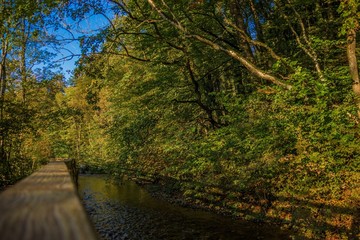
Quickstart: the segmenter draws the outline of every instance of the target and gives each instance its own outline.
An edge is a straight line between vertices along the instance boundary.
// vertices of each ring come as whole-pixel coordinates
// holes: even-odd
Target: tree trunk
[[[3,118],[4,108],[4,100],[6,88],[6,67],[7,49],[7,43],[5,39],[2,43],[1,53],[0,70],[0,120],[4,119]]]
[[[6,67],[7,49],[8,45],[6,39],[3,39],[1,48],[0,75],[0,122],[3,120],[4,116],[4,102],[5,98],[6,82]],[[5,142],[5,136],[4,132],[0,132],[0,161],[6,161]]]
[[[360,119],[360,83],[356,53],[356,33],[355,29],[351,29],[348,31],[347,38],[347,56],[349,64],[350,75],[352,79],[353,83],[352,84],[353,91],[356,97],[356,102],[358,109],[358,115]]]
[[[247,33],[248,26],[245,25],[244,20],[245,22],[245,17],[240,8],[238,1],[232,1],[232,5],[230,11],[231,11],[233,16],[234,16],[236,26],[245,34]],[[244,55],[248,58],[250,62],[255,63],[255,58],[253,54],[250,46],[248,42],[244,40],[243,36],[239,31],[238,33],[238,43],[239,47],[243,49],[244,53]]]
[[[26,102],[27,86],[27,73],[26,58],[26,54],[28,38],[28,32],[26,28],[26,21],[24,18],[22,24],[22,30],[21,28],[22,34],[22,39],[20,52],[19,56],[20,60],[20,73],[21,77],[22,93],[22,99],[24,106]]]

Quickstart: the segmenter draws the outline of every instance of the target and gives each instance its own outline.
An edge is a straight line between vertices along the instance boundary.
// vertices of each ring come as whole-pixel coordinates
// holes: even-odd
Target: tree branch
[[[182,26],[180,22],[175,19],[173,19],[165,14],[161,9],[157,7],[153,0],[147,0],[148,2],[159,15],[183,33],[188,37],[195,39],[211,47],[216,50],[220,50],[238,61],[253,75],[287,89],[291,89],[292,86],[284,83],[275,77],[263,71],[257,67],[248,60],[243,57],[239,52],[235,52],[234,50],[226,48],[210,40],[203,36],[189,32],[186,28]]]
[[[290,29],[294,35],[296,40],[296,41],[301,49],[311,58],[314,63],[316,71],[320,80],[325,82],[325,78],[324,76],[318,60],[318,57],[316,52],[312,47],[307,35],[305,26],[302,20],[300,15],[293,6],[290,0],[288,0],[288,2],[291,8],[295,14],[298,20],[301,30],[301,35],[304,40],[305,44],[303,43],[302,42],[300,37],[295,30],[286,15],[282,13],[283,16],[286,20]]]

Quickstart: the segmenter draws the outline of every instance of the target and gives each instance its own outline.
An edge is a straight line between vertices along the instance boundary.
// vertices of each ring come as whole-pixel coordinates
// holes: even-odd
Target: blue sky
[[[68,18],[64,24],[64,27],[69,26],[71,30],[60,29],[54,32],[58,37],[56,38],[60,39],[77,38],[81,36],[86,36],[94,34],[101,29],[106,28],[109,24],[107,18],[100,14],[93,14],[83,19],[79,22],[75,22]],[[55,52],[57,56],[54,60],[58,62],[61,66],[62,70],[61,72],[65,75],[66,80],[70,80],[72,73],[76,66],[76,62],[79,58],[79,56],[70,57],[73,54],[80,54],[81,50],[79,45],[79,41],[75,40],[69,42],[56,51],[50,49],[51,52]],[[111,20],[113,13],[107,10],[106,14]]]

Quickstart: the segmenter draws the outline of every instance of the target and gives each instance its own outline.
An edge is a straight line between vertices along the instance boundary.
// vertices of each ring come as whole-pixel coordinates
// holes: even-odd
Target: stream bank
[[[80,175],[79,180],[79,194],[82,200],[91,220],[102,239],[231,239],[289,239],[288,234],[277,227],[272,225],[255,223],[247,221],[238,220],[198,209],[187,208],[174,204],[170,204],[161,197],[154,197],[149,194],[149,186],[145,189],[139,186],[134,182],[125,180],[120,184],[116,184],[99,175]]]

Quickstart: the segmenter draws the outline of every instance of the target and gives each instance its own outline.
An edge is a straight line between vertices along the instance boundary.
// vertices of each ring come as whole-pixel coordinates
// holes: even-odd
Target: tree
[[[48,23],[45,17],[50,14],[51,10],[62,4],[61,1],[43,1],[37,5],[30,1],[2,1],[1,6],[0,29],[2,34],[0,38],[1,51],[0,49],[0,69],[0,130],[0,158],[1,164],[0,171],[2,175],[1,180],[2,184],[16,180],[27,174],[36,167],[37,163],[28,148],[28,143],[35,139],[37,134],[40,132],[37,123],[40,110],[35,108],[38,103],[36,99],[48,94],[36,91],[41,89],[40,79],[36,75],[34,69],[36,65],[43,64],[45,69],[50,65],[45,63],[50,61],[51,55],[48,51],[43,49],[43,43],[39,40],[47,34],[43,30]],[[47,79],[52,79],[53,73],[46,76]]]
[[[359,6],[359,2],[350,0],[348,1],[342,1],[339,7],[339,11],[343,19],[343,24],[341,28],[340,35],[346,35],[347,39],[347,59],[348,59],[350,75],[353,82],[352,87],[353,91],[357,98],[358,109],[360,107],[359,103],[360,91],[360,81],[359,77],[358,64],[356,54],[356,34],[360,27],[359,22],[360,16],[358,12]],[[360,116],[360,112],[358,112],[359,117]]]
[[[350,82],[348,53],[342,50],[349,46],[356,53],[355,38],[347,44],[338,34],[348,16],[355,16],[359,5],[336,1],[258,0],[236,1],[164,1],[158,0],[138,1],[112,1],[114,8],[117,13],[110,26],[96,42],[104,42],[90,61],[89,68],[79,70],[85,75],[94,79],[93,74],[101,71],[101,79],[110,91],[110,115],[114,118],[110,125],[110,143],[119,159],[116,174],[125,172],[143,177],[147,175],[155,180],[170,178],[177,179],[179,188],[186,197],[214,205],[218,202],[237,209],[235,202],[260,206],[257,217],[268,215],[270,207],[281,208],[280,198],[288,197],[296,203],[301,198],[319,203],[329,199],[341,202],[353,210],[351,200],[342,200],[340,196],[353,196],[357,181],[343,179],[358,179],[353,171],[357,166],[359,152],[356,146],[358,117],[353,114],[356,108]],[[327,218],[320,214],[308,221],[307,230]],[[338,233],[329,230],[321,236],[334,236]],[[336,222],[337,217],[331,216],[326,222]],[[357,66],[356,59],[351,58],[352,66]],[[297,224],[302,221],[295,216],[293,220]],[[306,206],[312,211],[319,211],[310,206]],[[349,34],[346,26],[343,34]],[[298,211],[302,212],[301,207],[294,207]],[[342,185],[335,179],[341,179]]]

